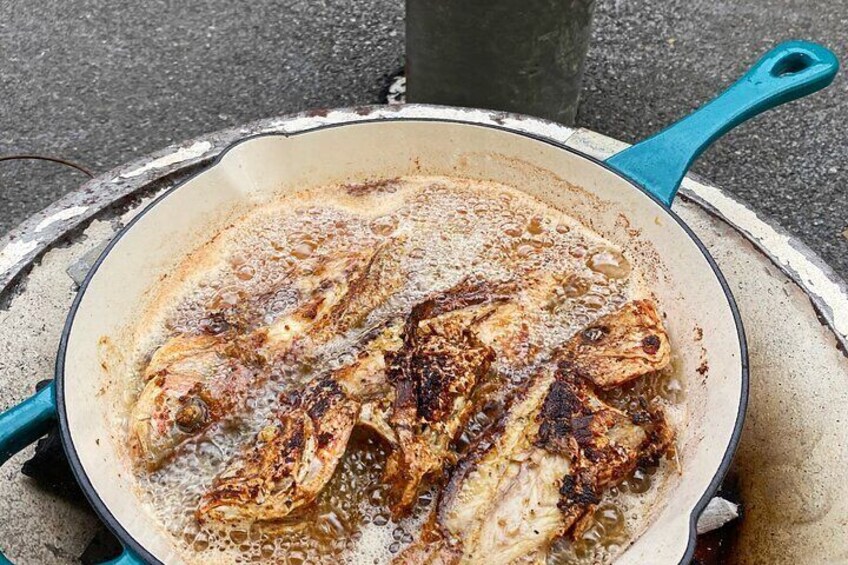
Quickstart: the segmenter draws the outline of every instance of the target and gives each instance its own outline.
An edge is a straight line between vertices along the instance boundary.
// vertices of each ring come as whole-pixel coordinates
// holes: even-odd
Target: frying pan
[[[510,129],[491,119],[484,124],[462,118],[468,112],[448,107],[408,106],[395,112],[371,108],[296,116],[283,121],[287,133],[252,137],[229,147],[212,167],[166,192],[129,223],[103,252],[80,289],[69,314],[59,347],[54,382],[0,417],[0,457],[2,462],[44,434],[57,418],[63,443],[75,475],[95,510],[123,544],[126,551],[113,563],[180,563],[180,555],[135,495],[132,473],[122,446],[122,432],[110,424],[116,400],[126,388],[126,372],[110,370],[109,365],[120,366],[120,354],[132,348],[125,336],[152,290],[189,254],[224,226],[231,214],[307,186],[413,174],[440,174],[492,180],[512,185],[568,213],[626,250],[634,267],[645,274],[666,321],[681,371],[686,375],[688,420],[678,437],[683,472],[668,482],[647,528],[619,559],[623,563],[687,563],[694,549],[696,519],[723,478],[733,456],[743,424],[748,386],[746,346],[740,317],[727,284],[704,246],[669,206],[689,165],[711,142],[736,125],[769,108],[819,90],[831,82],[839,66],[834,54],[817,44],[795,41],[784,43],[764,55],[747,74],[717,98],[665,130],[603,162],[528,131],[550,131],[555,125],[530,118],[513,117],[525,126]]]

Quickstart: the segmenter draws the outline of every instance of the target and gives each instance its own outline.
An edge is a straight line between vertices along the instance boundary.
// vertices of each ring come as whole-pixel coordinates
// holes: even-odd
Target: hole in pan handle
[[[46,434],[57,419],[57,410],[54,383],[49,384],[24,401],[0,414],[0,466],[14,455]],[[107,563],[115,565],[136,565],[144,562],[125,548],[122,555]],[[10,564],[9,560],[0,553],[0,565]]]
[[[712,142],[737,125],[771,108],[818,91],[831,83],[838,70],[839,64],[834,54],[824,46],[804,41],[789,41],[780,44],[762,56],[744,76],[717,97],[694,112],[649,138],[607,159],[606,163],[645,188],[666,205],[670,206],[685,174],[693,162]]]

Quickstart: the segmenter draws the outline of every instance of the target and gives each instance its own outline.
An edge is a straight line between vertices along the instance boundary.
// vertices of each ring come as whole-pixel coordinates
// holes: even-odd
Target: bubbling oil
[[[274,562],[296,564],[318,563],[334,564],[339,562],[360,563],[385,563],[404,546],[411,542],[433,502],[434,493],[424,492],[409,517],[397,522],[392,519],[386,507],[386,487],[379,482],[388,452],[379,439],[358,431],[352,437],[346,454],[331,480],[313,503],[281,521],[261,525],[234,527],[217,524],[200,525],[188,520],[182,532],[182,542],[207,562],[211,559],[226,563]]]
[[[201,250],[215,260],[193,266],[199,252],[186,258],[182,287],[154,299],[138,330],[137,391],[143,386],[140,374],[151,353],[169,337],[185,334],[247,332],[272,324],[301,305],[311,290],[303,282],[320,271],[322,264],[333,257],[353,256],[375,248],[383,249],[389,264],[402,273],[402,284],[358,326],[319,345],[295,365],[279,367],[251,392],[244,415],[213,427],[200,438],[183,446],[173,461],[154,473],[139,473],[137,478],[143,499],[189,563],[387,563],[415,539],[436,500],[436,491],[424,492],[410,517],[395,523],[388,514],[381,476],[387,448],[379,440],[357,431],[333,478],[313,503],[278,522],[246,526],[198,524],[193,512],[212,481],[274,415],[280,395],[328,371],[353,362],[359,338],[365,329],[407,312],[427,295],[450,288],[467,277],[514,282],[521,290],[545,276],[556,282],[539,305],[537,321],[529,328],[528,349],[540,360],[582,328],[633,298],[644,296],[641,280],[622,251],[572,218],[507,185],[456,178],[413,176],[358,185],[321,187],[287,195],[251,211],[219,234]],[[656,469],[640,469],[607,495],[578,542],[558,541],[550,552],[549,563],[577,563],[611,559],[630,542],[669,471],[665,461]],[[491,383],[491,398],[471,420],[453,446],[461,453],[503,414],[503,397],[532,373],[531,360],[524,367],[496,357]],[[684,384],[675,370],[668,370],[607,394],[606,401],[624,410],[641,398],[660,403],[667,411],[683,413]],[[125,427],[126,413],[115,419]]]

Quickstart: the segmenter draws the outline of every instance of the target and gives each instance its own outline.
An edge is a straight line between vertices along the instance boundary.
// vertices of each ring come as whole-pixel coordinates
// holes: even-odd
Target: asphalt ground
[[[0,154],[39,153],[67,158],[101,172],[172,143],[248,121],[310,108],[377,102],[384,76],[403,65],[404,7],[400,0],[256,0],[249,2],[210,1],[46,0],[0,0]],[[848,61],[848,0],[814,3],[798,0],[599,0],[577,124],[632,142],[694,109],[736,78],[761,53],[783,39],[806,38],[822,42]],[[738,128],[705,153],[693,169],[777,221],[824,257],[842,276],[848,278],[848,137],[844,131],[848,109],[848,80],[843,72],[828,90],[783,107]],[[7,230],[86,180],[81,174],[56,164],[33,162],[0,162],[0,232]]]

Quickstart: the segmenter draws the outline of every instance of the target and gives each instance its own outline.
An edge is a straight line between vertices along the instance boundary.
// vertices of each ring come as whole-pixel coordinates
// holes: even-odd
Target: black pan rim
[[[68,340],[76,314],[90,282],[107,256],[124,235],[144,216],[160,202],[186,184],[218,165],[229,152],[240,145],[262,137],[292,137],[321,130],[372,123],[397,122],[427,122],[450,123],[493,129],[529,138],[583,158],[617,176],[648,197],[663,212],[672,218],[700,250],[720,285],[733,317],[740,346],[741,384],[740,398],[735,424],[720,464],[705,491],[693,508],[689,517],[689,536],[686,550],[679,563],[689,563],[694,553],[697,534],[696,527],[698,517],[716,492],[729,469],[739,444],[747,407],[749,391],[749,363],[747,345],[740,312],[727,282],[715,261],[701,241],[681,218],[646,189],[599,159],[550,138],[496,124],[476,122],[450,118],[391,116],[374,118],[363,116],[361,120],[322,124],[298,131],[262,133],[246,137],[228,146],[203,170],[181,181],[156,198],[115,235],[90,269],[76,295],[63,328],[59,345],[55,369],[57,412],[62,443],[75,477],[88,500],[108,529],[129,549],[148,563],[158,564],[162,563],[127,532],[100,497],[84,470],[72,438],[64,398],[64,371]],[[286,116],[287,120],[304,114]],[[456,109],[451,106],[442,109]]]

